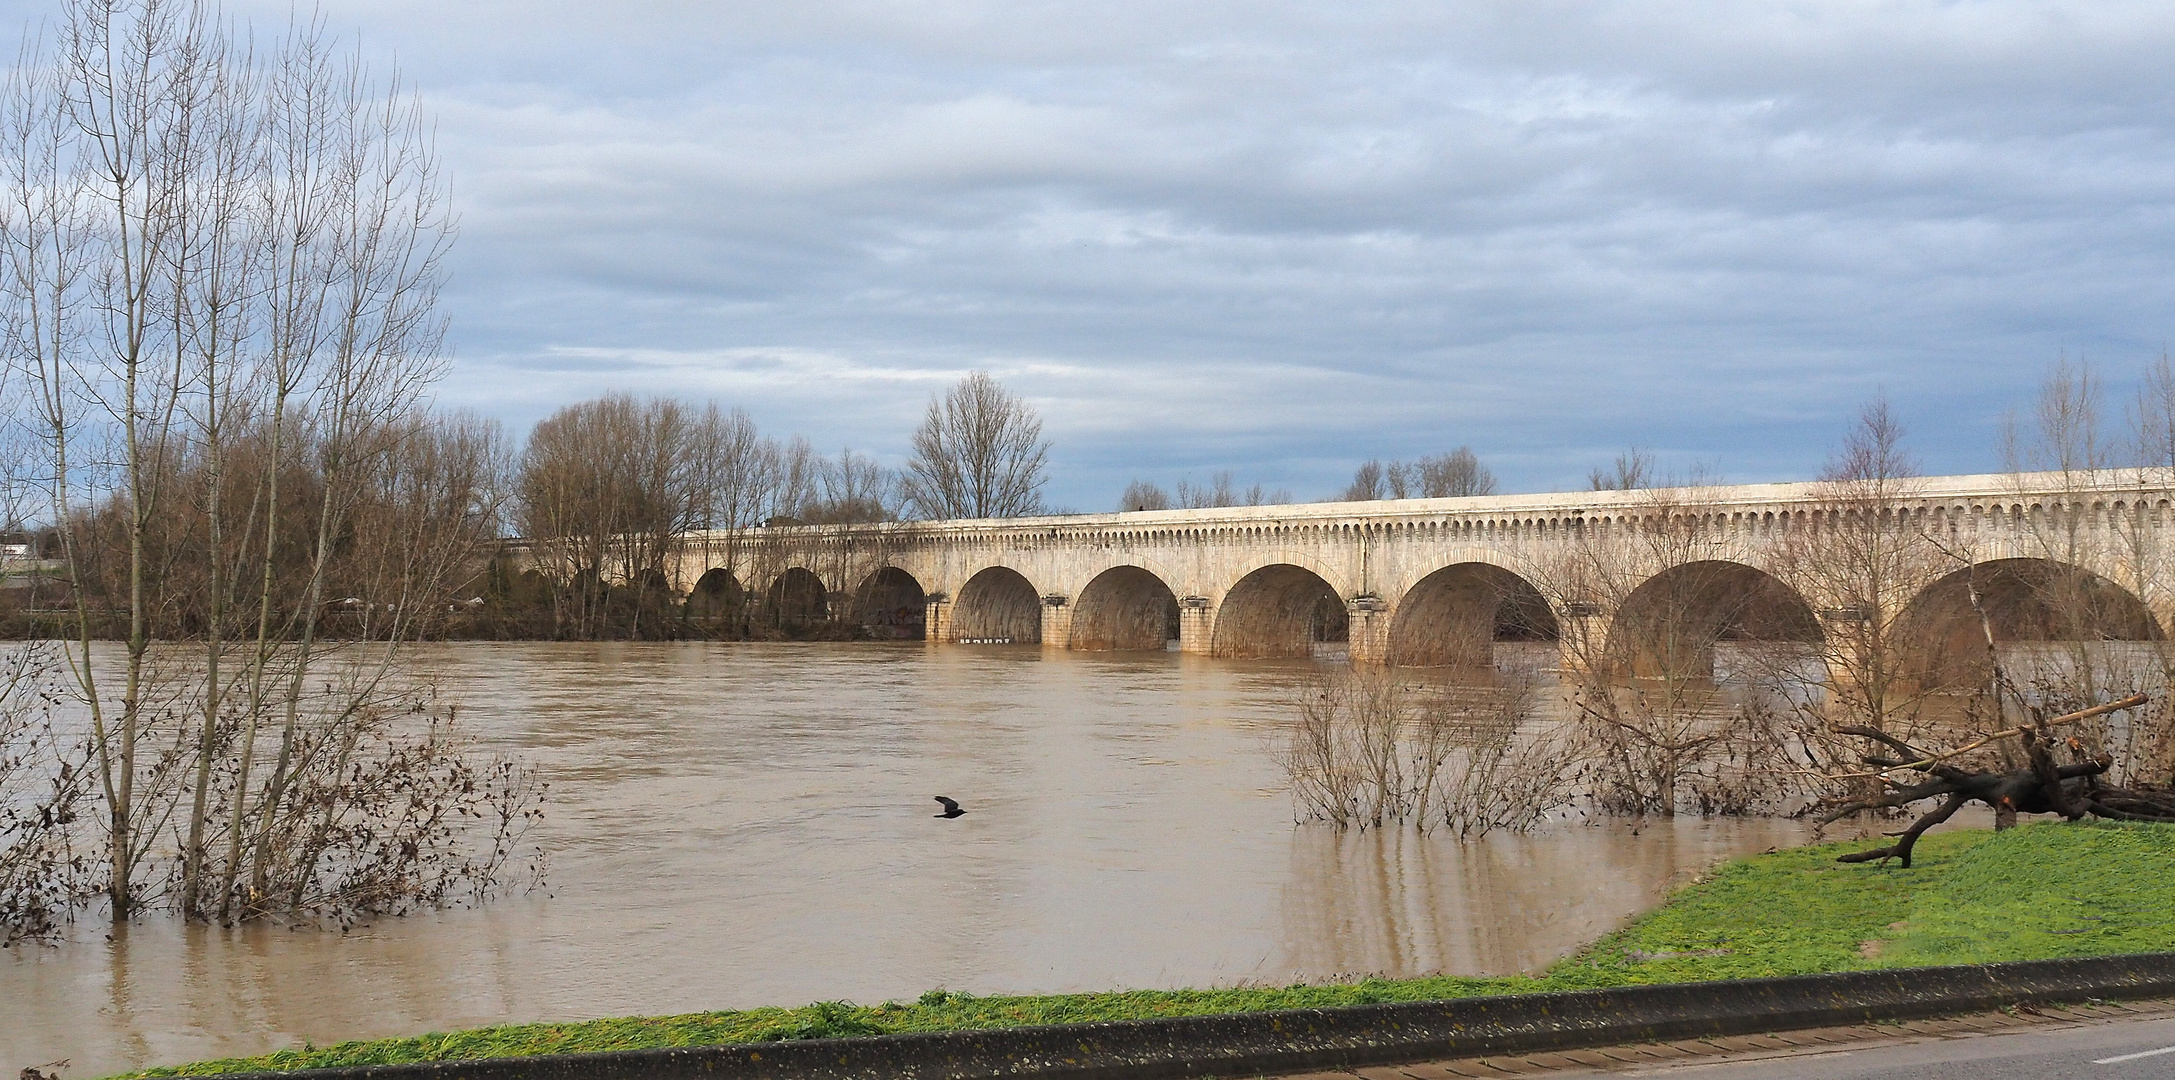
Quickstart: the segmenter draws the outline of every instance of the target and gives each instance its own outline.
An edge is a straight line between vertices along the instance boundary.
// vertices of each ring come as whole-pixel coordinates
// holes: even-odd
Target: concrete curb
[[[2027,1002],[2046,1004],[2175,996],[2175,952],[1865,972],[1103,1023],[313,1070],[309,1080],[962,1080],[1011,1076],[1041,1080],[1155,1080],[1185,1077],[1239,1077],[1642,1042],[1710,1037],[1965,1013]],[[294,1074],[256,1073],[262,1080]]]

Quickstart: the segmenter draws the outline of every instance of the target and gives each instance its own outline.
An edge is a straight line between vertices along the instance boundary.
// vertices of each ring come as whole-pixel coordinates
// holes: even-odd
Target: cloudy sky
[[[1320,498],[1368,457],[1411,457],[1469,443],[1514,491],[1580,486],[1587,469],[1636,443],[1680,470],[1699,461],[1733,482],[1801,478],[1815,471],[1861,402],[1885,392],[1931,472],[1993,468],[1996,427],[2059,356],[2085,357],[2120,394],[2175,333],[2175,6],[2163,2],[1449,3],[844,2],[668,3],[325,1],[327,19],[402,69],[434,114],[463,224],[448,295],[456,360],[441,397],[525,425],[559,406],[612,388],[745,405],[764,428],[897,461],[929,394],[982,367],[1038,405],[1054,440],[1052,502],[1105,510],[1130,477],[1204,480],[1217,470]],[[288,5],[229,6],[276,27]]]

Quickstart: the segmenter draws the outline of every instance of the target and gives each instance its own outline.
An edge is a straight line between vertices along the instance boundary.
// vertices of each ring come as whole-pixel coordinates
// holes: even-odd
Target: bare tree
[[[1343,501],[1364,501],[1388,499],[1463,497],[1494,494],[1497,481],[1469,447],[1462,446],[1451,452],[1424,457],[1415,462],[1393,461],[1385,465],[1376,459],[1366,462],[1356,470],[1353,480],[1341,497]]]
[[[47,407],[47,437],[56,450],[54,519],[66,531],[74,509],[67,471],[83,459],[65,449],[93,424],[115,467],[97,480],[112,484],[125,515],[127,654],[118,696],[109,699],[91,665],[89,612],[79,609],[80,650],[72,654],[71,672],[90,711],[96,767],[106,826],[108,894],[116,919],[128,918],[137,898],[137,865],[153,840],[146,810],[138,796],[139,752],[147,736],[148,652],[157,581],[145,540],[170,494],[163,484],[182,379],[166,319],[168,266],[179,245],[185,180],[199,164],[196,124],[213,37],[202,10],[154,2],[123,12],[86,2],[69,5],[50,68],[42,56],[23,66],[45,77],[19,91],[13,104],[30,113],[12,122],[37,142],[21,180],[59,184],[62,199],[79,204],[65,223],[50,209],[44,225],[23,224],[54,242],[66,228],[77,246],[65,258],[45,244],[15,276],[29,295],[16,297],[17,321],[35,325],[41,314],[56,321],[29,357],[29,370]],[[9,202],[36,206],[42,196],[25,192]],[[71,296],[54,297],[56,279],[67,281]],[[76,411],[87,400],[95,420]]]
[[[1856,743],[1842,745],[1828,734],[1831,725],[1867,726],[1905,738],[1918,738],[1929,721],[1929,693],[1938,693],[1925,676],[1929,630],[1904,623],[1905,606],[1956,566],[1940,540],[1903,510],[1920,489],[1917,462],[1904,448],[1905,431],[1883,399],[1867,404],[1822,473],[1817,507],[1782,530],[1767,568],[1801,595],[1825,598],[1822,633],[1808,644],[1817,655],[1821,679],[1803,667],[1807,657],[1793,652],[1764,674],[1779,695],[1801,712],[1802,749],[1821,768],[1856,756]]]
[[[1592,490],[1633,490],[1653,486],[1657,479],[1654,458],[1650,450],[1635,447],[1618,455],[1611,469],[1594,468],[1589,474],[1589,485]]]
[[[2013,522],[2022,548],[1989,562],[1977,539],[1950,526],[1927,535],[1946,560],[1943,596],[1926,593],[1918,619],[1896,627],[1899,649],[1933,654],[1905,668],[1906,682],[1961,706],[1914,735],[1874,714],[1868,722],[1836,724],[1835,733],[1861,740],[1854,758],[1831,762],[1827,779],[1834,787],[1822,823],[1867,810],[1891,811],[1938,799],[1889,845],[1844,856],[1844,863],[1893,859],[1908,867],[1917,837],[1974,800],[1994,810],[1996,829],[2010,826],[2018,813],[2175,822],[2175,798],[2163,784],[2175,767],[2175,741],[2168,738],[2169,649],[2148,605],[2166,602],[2167,558],[2150,502],[2105,491],[2125,479],[2143,488],[2166,484],[2161,462],[2175,384],[2164,364],[2147,372],[2135,409],[2131,446],[2140,471],[2127,477],[2111,469],[2126,449],[2103,432],[2101,390],[2090,368],[2063,358],[2050,372],[2028,417],[2005,423],[2002,450],[2020,495],[2029,490],[2035,506]],[[2088,523],[2101,518],[2115,537],[2111,549]],[[2090,568],[2095,566],[2123,576],[2134,593]]]
[[[932,399],[922,424],[914,433],[906,489],[908,503],[922,516],[932,518],[1020,517],[1041,511],[1049,443],[1042,438],[1042,423],[1028,403],[1006,391],[989,373],[977,371],[968,376],[941,397]]]
[[[1175,494],[1150,481],[1133,480],[1120,497],[1119,511],[1209,508],[1282,504],[1292,502],[1290,492],[1285,489],[1269,490],[1257,482],[1243,492],[1237,489],[1234,472],[1224,470],[1214,473],[1208,485],[1195,484],[1189,479],[1178,482]]]
[[[161,897],[191,915],[247,920],[336,895],[352,910],[386,910],[386,890],[318,889],[358,866],[317,822],[345,819],[382,838],[392,808],[351,780],[373,770],[434,806],[451,807],[479,790],[450,763],[468,759],[448,740],[428,762],[391,729],[422,688],[405,667],[403,644],[439,615],[494,518],[491,438],[472,423],[432,419],[421,411],[444,329],[435,305],[452,227],[423,116],[394,79],[383,84],[312,21],[261,55],[207,7],[164,0],[69,5],[50,56],[35,53],[14,70],[5,99],[5,268],[0,270],[8,365],[30,390],[42,491],[76,606],[67,653],[70,687],[87,712],[104,856],[100,877],[116,920]],[[93,639],[112,632],[124,640],[117,679],[93,663]],[[444,831],[392,850],[387,869],[458,834]],[[153,646],[158,638],[193,642],[189,652]]]
[[[1449,453],[1423,458],[1417,464],[1419,496],[1427,498],[1482,496],[1493,494],[1497,491],[1496,478],[1479,460],[1470,448],[1462,446]]]
[[[1982,635],[1975,663],[1958,664],[1955,682],[1968,682],[1970,726],[1980,732],[2013,727],[2053,713],[2075,712],[2109,699],[2145,695],[2152,705],[2088,717],[2069,731],[2087,759],[2105,757],[2108,782],[2161,782],[2175,772],[2175,717],[2167,693],[2175,678],[2175,652],[2155,615],[2175,604],[2175,564],[2152,500],[2109,488],[2165,488],[2171,475],[2162,464],[2170,420],[2165,406],[2175,382],[2165,357],[2147,369],[2131,413],[2127,439],[2109,433],[2100,380],[2087,365],[2063,358],[2048,372],[2027,419],[2005,424],[2003,452],[2020,493],[2028,483],[2039,505],[2016,522],[2028,561],[2007,561],[1982,570],[1971,551],[1955,546],[1971,573],[1971,600]]]
[[[849,447],[836,458],[822,463],[818,475],[819,496],[807,515],[814,524],[845,524],[892,521],[897,519],[902,499],[900,481],[896,474],[869,457],[855,454]]]
[[[766,447],[752,419],[742,408],[724,412],[712,401],[694,427],[690,452],[690,482],[696,498],[695,524],[703,529],[736,532],[759,524],[770,481]]]
[[[84,801],[88,746],[64,736],[53,722],[52,703],[59,698],[60,658],[42,643],[27,643],[0,657],[0,947],[55,934],[90,877],[86,863],[71,843],[77,809]]]
[[[2011,473],[2050,471],[2072,476],[2107,469],[2115,463],[2116,447],[2102,434],[2103,384],[2088,364],[2064,356],[2046,376],[2028,419],[2012,413],[2004,420],[2002,450],[2004,464]]]
[[[2139,479],[2166,484],[2175,479],[2175,364],[2167,353],[2163,353],[2146,371],[2131,409],[2131,423],[2135,463],[2147,472]]]
[[[1371,501],[1383,499],[1388,495],[1387,479],[1384,467],[1379,460],[1369,460],[1356,469],[1352,480],[1341,495],[1338,501]]]
[[[1171,509],[1174,505],[1170,494],[1160,486],[1151,482],[1135,480],[1128,484],[1121,496],[1119,504],[1119,512],[1159,510]]]
[[[694,426],[689,453],[690,483],[694,500],[693,525],[705,531],[706,561],[729,568],[741,568],[749,553],[752,530],[761,525],[772,482],[771,448],[745,410],[736,408],[727,413],[712,401]],[[691,611],[697,610],[707,633],[746,633],[744,598],[734,588],[723,596],[704,596],[691,601]]]
[[[1629,814],[1730,813],[1776,807],[1806,792],[1768,775],[1794,743],[1785,723],[1789,716],[1758,681],[1748,684],[1738,669],[1788,667],[1780,658],[1747,665],[1745,653],[1774,650],[1796,658],[1818,634],[1812,615],[1781,584],[1732,558],[1727,538],[1711,519],[1711,501],[1701,489],[1656,489],[1613,514],[1592,516],[1563,551],[1538,567],[1536,584],[1569,616],[1563,639],[1565,676],[1576,734],[1569,752],[1589,763],[1594,801],[1602,810]]]
[[[1193,509],[1227,507],[1239,504],[1241,496],[1235,487],[1234,474],[1227,470],[1214,473],[1208,485],[1195,484],[1189,479],[1182,479],[1176,487],[1175,505],[1181,508]]]
[[[622,632],[636,637],[662,635],[665,615],[656,583],[665,579],[687,531],[698,521],[715,517],[720,507],[757,493],[737,486],[707,494],[697,490],[697,480],[723,478],[740,466],[715,460],[697,467],[694,456],[698,447],[713,449],[732,443],[732,434],[698,436],[703,427],[679,403],[659,397],[642,402],[628,395],[611,395],[563,408],[534,427],[519,467],[519,520],[543,571],[553,584],[556,621],[563,635],[587,638]]]
[[[818,488],[824,467],[809,440],[803,436],[796,435],[782,442],[766,441],[766,454],[769,465],[769,480],[766,490],[769,502],[763,516],[766,523],[787,524],[806,524],[813,516],[818,497]]]

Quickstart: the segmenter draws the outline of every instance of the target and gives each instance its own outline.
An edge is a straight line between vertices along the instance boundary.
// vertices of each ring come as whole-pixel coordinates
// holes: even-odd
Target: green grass
[[[1629,925],[1533,977],[1378,979],[1336,985],[986,997],[932,990],[916,1001],[859,1006],[841,1002],[672,1016],[504,1026],[444,1034],[343,1043],[148,1071],[137,1075],[162,1076],[308,1068],[1146,1018],[1928,965],[2175,950],[2175,826],[2088,824],[2037,823],[2006,832],[1960,831],[1929,835],[1919,842],[1914,867],[1836,864],[1835,855],[1867,846],[1863,841],[1795,849],[1727,863]]]

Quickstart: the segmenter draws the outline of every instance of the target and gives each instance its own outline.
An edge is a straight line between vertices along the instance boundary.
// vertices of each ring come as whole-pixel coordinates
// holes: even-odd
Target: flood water
[[[552,785],[545,823],[534,836],[551,852],[547,892],[341,931],[255,927],[231,932],[151,918],[112,935],[95,915],[64,945],[0,953],[0,1069],[70,1059],[70,1077],[297,1045],[513,1022],[915,996],[936,986],[980,994],[1285,983],[1363,974],[1502,973],[1536,969],[1606,931],[1717,860],[1804,839],[1803,825],[1767,820],[1561,827],[1542,835],[1462,844],[1450,838],[1297,826],[1272,755],[1294,688],[1326,667],[1307,661],[1224,661],[1174,654],[1074,654],[1025,648],[863,644],[473,644],[430,646],[424,655],[485,745],[535,762]],[[968,816],[936,820],[935,793],[959,799]]]

